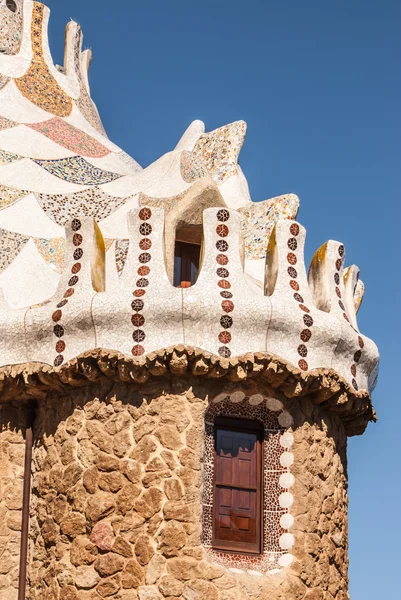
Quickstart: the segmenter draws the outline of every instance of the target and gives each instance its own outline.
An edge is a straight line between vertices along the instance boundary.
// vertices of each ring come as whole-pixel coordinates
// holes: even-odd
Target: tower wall
[[[26,421],[26,413],[23,407],[0,406],[0,599],[5,600],[17,600],[18,578],[22,512],[22,497],[25,447],[24,440]]]
[[[259,396],[271,401],[272,390],[261,382],[249,384],[245,395],[238,384],[188,377],[149,381],[142,385],[104,381],[62,395],[54,393],[38,403],[35,427],[29,580],[29,599],[69,600],[103,598],[152,600],[161,598],[195,600],[273,599],[344,600],[347,596],[347,550],[346,435],[341,420],[306,398],[289,400],[276,393],[275,398],[292,420],[281,419],[280,434],[293,433],[294,441],[291,450],[290,468],[278,467],[294,476],[290,491],[294,500],[289,510],[296,521],[290,530],[296,540],[291,550],[294,560],[290,566],[258,573],[258,566],[238,570],[230,557],[213,555],[205,540],[204,492],[207,475],[207,413],[220,403],[224,413],[231,402],[232,410],[245,410],[249,397],[259,403]],[[267,498],[274,510],[286,512],[277,501],[284,489],[278,490],[272,485]],[[269,533],[271,539],[286,532],[281,529]]]

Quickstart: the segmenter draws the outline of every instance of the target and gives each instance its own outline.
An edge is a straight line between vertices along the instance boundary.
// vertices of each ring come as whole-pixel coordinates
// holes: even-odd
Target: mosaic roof
[[[49,8],[33,0],[19,0],[13,13],[0,2],[0,298],[0,324],[3,339],[17,339],[20,323],[23,343],[0,348],[11,364],[26,358],[20,348],[31,348],[36,359],[58,366],[96,343],[138,356],[165,345],[186,342],[226,358],[250,351],[272,351],[305,372],[317,367],[334,367],[353,388],[366,387],[377,362],[377,351],[370,341],[359,334],[356,318],[365,291],[356,267],[344,268],[344,246],[333,242],[318,251],[307,278],[303,258],[304,229],[296,222],[300,199],[292,193],[261,201],[252,198],[238,159],[246,136],[246,122],[239,120],[206,133],[202,121],[193,121],[174,148],[145,169],[107,137],[89,88],[88,73],[93,53],[84,49],[82,29],[73,20],[66,25],[65,65],[57,68],[51,60],[48,36]],[[189,225],[203,228],[202,263],[198,281],[189,293],[172,287],[169,266],[174,263],[174,227]],[[74,324],[74,318],[87,312],[87,334]],[[127,318],[133,325],[128,341],[119,327]],[[48,343],[35,337],[49,328]]]

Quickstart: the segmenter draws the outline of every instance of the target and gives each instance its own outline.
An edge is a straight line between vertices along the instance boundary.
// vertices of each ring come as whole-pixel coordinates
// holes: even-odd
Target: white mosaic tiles
[[[6,49],[0,55],[0,287],[4,285],[0,332],[19,345],[16,354],[2,346],[0,363],[19,362],[25,356],[22,348],[29,348],[29,359],[58,364],[97,344],[136,356],[180,342],[229,358],[250,351],[275,353],[305,372],[318,367],[332,367],[357,390],[375,385],[378,357],[375,345],[359,333],[356,316],[364,291],[356,266],[344,270],[344,251],[340,243],[328,242],[316,255],[307,279],[303,256],[305,230],[294,221],[300,202],[293,193],[257,203],[251,203],[248,186],[238,162],[247,127],[241,120],[207,133],[201,120],[192,122],[174,149],[144,170],[106,137],[90,93],[87,74],[92,54],[82,50],[82,31],[73,21],[66,27],[65,66],[57,70],[51,59],[47,29],[50,11],[39,2],[18,0],[15,14],[0,1],[0,43]],[[195,286],[182,290],[171,286],[175,230],[184,224],[203,228],[203,260]],[[92,282],[104,278],[103,240],[93,219],[97,221],[107,242],[107,281],[105,291],[94,289]],[[72,224],[81,222],[82,246],[74,248]],[[84,250],[84,259],[70,263],[76,251]],[[261,401],[256,395],[248,401],[257,408]],[[55,341],[54,327],[66,333]],[[79,261],[83,273],[70,273]],[[63,312],[59,322],[52,319],[57,310]],[[48,304],[27,310],[27,306],[44,302]],[[15,310],[6,307],[4,297]],[[63,296],[71,288],[71,298]],[[20,323],[24,314],[26,329]]]

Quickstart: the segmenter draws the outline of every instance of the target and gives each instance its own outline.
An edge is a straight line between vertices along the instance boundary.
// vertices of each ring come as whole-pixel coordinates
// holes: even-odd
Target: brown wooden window
[[[262,475],[262,453],[263,425],[255,421],[219,417],[215,422],[214,506],[213,539],[213,547],[220,550],[249,553],[261,553],[262,517],[261,513],[263,480]]]
[[[187,288],[195,284],[198,276],[201,246],[200,245],[180,241],[176,241],[175,246],[174,271],[174,287]]]

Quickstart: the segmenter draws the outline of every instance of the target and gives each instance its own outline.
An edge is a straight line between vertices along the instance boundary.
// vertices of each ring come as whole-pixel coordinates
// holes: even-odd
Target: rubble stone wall
[[[25,423],[26,414],[23,408],[17,408],[10,406],[0,406],[0,600],[16,600],[18,592],[18,581],[22,511],[25,444],[24,438],[26,422]]]
[[[291,468],[296,480],[292,490],[295,500],[291,511],[296,520],[291,531],[295,535],[294,563],[280,572],[264,576],[234,573],[209,561],[201,542],[201,501],[204,418],[210,399],[226,389],[228,383],[182,377],[171,380],[159,380],[142,384],[102,382],[77,389],[70,395],[53,394],[39,402],[35,426],[31,515],[31,540],[28,599],[33,600],[92,600],[106,598],[117,600],[265,600],[347,600],[347,547],[346,438],[341,421],[307,399],[285,400],[285,407],[294,418],[294,463]]]

